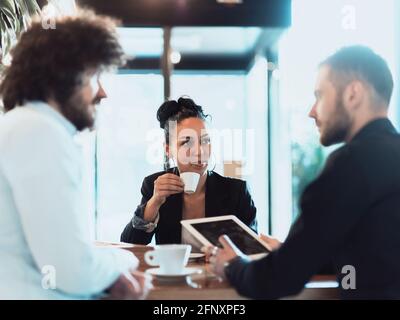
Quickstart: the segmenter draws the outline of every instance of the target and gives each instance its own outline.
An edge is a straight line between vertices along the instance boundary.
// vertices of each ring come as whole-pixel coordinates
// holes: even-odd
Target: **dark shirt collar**
[[[370,135],[373,134],[380,133],[384,133],[397,134],[397,131],[391,122],[388,118],[381,118],[372,121],[359,130],[359,132],[352,138],[351,142],[354,141],[365,138]]]

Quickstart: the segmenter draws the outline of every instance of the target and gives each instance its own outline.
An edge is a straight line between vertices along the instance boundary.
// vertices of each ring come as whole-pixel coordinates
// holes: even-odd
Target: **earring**
[[[174,158],[173,157],[169,157],[168,160],[169,166],[171,169],[171,162],[172,160],[172,164],[173,172],[174,174],[179,175],[179,169],[175,162]]]
[[[207,170],[210,171],[214,171],[216,167],[217,163],[216,158],[214,154],[215,153],[211,153],[211,158],[214,159],[213,164],[213,168],[211,169],[209,169],[210,167],[210,165],[208,165],[208,169]]]

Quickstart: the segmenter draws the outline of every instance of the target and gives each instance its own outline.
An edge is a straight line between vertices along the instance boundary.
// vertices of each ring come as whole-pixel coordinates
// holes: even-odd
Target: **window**
[[[162,84],[162,79],[160,75],[148,74],[144,75],[136,74],[118,74],[109,76],[102,82],[108,95],[99,109],[98,117],[97,144],[97,193],[96,197],[97,219],[97,238],[112,241],[118,241],[122,230],[132,217],[135,210],[141,199],[141,186],[144,177],[158,171],[162,171],[162,153],[152,152],[156,150],[162,150],[162,133],[158,126],[156,118],[156,110],[163,101]]]
[[[132,70],[124,70],[117,74],[108,76],[102,81],[108,96],[98,110],[97,134],[86,137],[86,149],[96,152],[88,154],[88,161],[92,163],[92,171],[97,170],[97,174],[93,177],[97,192],[89,197],[96,215],[95,227],[98,240],[118,241],[122,230],[129,221],[141,199],[140,189],[144,177],[155,172],[161,171],[163,167],[163,135],[156,118],[156,111],[163,101],[163,80],[160,74],[151,74],[149,70],[142,70],[142,75]],[[258,210],[259,231],[266,233],[268,228],[267,120],[267,62],[262,58],[257,58],[249,72],[226,70],[176,71],[171,79],[172,94],[171,98],[176,99],[183,95],[188,95],[205,108],[206,112],[212,115],[211,123],[213,151],[214,155],[211,166],[215,165],[215,170],[221,174],[226,173],[226,162],[239,163],[243,166],[239,176],[249,182],[249,187]],[[143,29],[147,36],[142,38],[138,29],[120,29],[119,33],[126,53],[138,59],[155,58],[160,54],[162,34],[159,29],[153,30]],[[173,33],[172,43],[175,49],[183,52],[197,49],[191,46],[199,42],[208,41],[222,53],[226,48],[220,43],[212,41],[205,36],[211,31],[193,28],[176,28]],[[256,29],[242,30],[238,28],[223,28],[218,30],[220,37],[226,32],[225,45],[232,51],[239,52],[246,51],[257,38],[259,33]],[[241,44],[236,43],[231,37],[240,33]],[[136,48],[134,38],[144,45]],[[93,160],[94,153],[98,157]]]
[[[223,175],[228,175],[226,166],[232,163],[239,163],[241,168],[237,175],[248,182],[249,188],[257,209],[258,231],[267,233],[268,227],[268,198],[267,127],[267,97],[266,93],[267,83],[267,64],[265,59],[259,58],[248,74],[180,74],[172,76],[172,96],[176,98],[183,94],[188,95],[204,108],[206,112],[212,115],[211,128],[213,133],[212,142],[213,158],[211,162],[215,162],[215,171]]]
[[[271,142],[276,146],[272,149],[273,167],[277,169],[272,178],[272,189],[279,190],[273,193],[272,230],[275,236],[284,239],[294,218],[298,215],[298,203],[301,193],[309,182],[314,179],[320,170],[327,156],[333,148],[322,149],[319,144],[319,138],[313,121],[307,117],[309,110],[313,103],[313,94],[314,84],[318,63],[342,46],[356,44],[364,44],[370,46],[387,60],[393,72],[398,80],[396,60],[396,46],[399,42],[395,39],[396,21],[395,16],[400,11],[394,7],[400,5],[393,0],[371,1],[330,1],[304,0],[292,2],[293,10],[293,26],[280,42],[280,69],[275,81],[278,88],[279,107],[271,111],[273,120],[279,120],[279,126],[274,125],[272,133],[276,140]],[[395,94],[391,108],[391,119],[397,124],[398,117],[395,107],[397,100]],[[291,193],[292,199],[287,198]]]
[[[97,185],[97,194],[89,195],[92,209],[97,212],[96,227],[96,237],[101,240],[118,241],[122,230],[132,217],[133,213],[141,198],[140,188],[144,177],[155,172],[162,170],[163,152],[163,131],[159,128],[155,113],[163,100],[161,75],[117,74],[108,76],[102,81],[108,96],[98,110],[97,134],[87,134],[82,138],[88,161],[92,166],[92,172],[97,167],[97,181],[90,183]],[[188,95],[204,108],[212,117],[210,123],[213,136],[213,151],[215,155],[211,161],[218,173],[224,174],[224,162],[237,161],[248,165],[242,168],[241,177],[249,182],[249,187],[258,210],[259,230],[267,233],[268,223],[267,171],[266,88],[266,63],[262,58],[252,69],[248,75],[241,73],[210,74],[188,73],[177,74],[172,77],[172,97],[177,98],[182,95]],[[97,165],[92,158],[96,147]],[[87,178],[88,186],[91,180]]]

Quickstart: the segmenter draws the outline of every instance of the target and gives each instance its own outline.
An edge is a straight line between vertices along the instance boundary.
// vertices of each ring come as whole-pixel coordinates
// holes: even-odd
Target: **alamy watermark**
[[[345,5],[342,9],[341,14],[342,12],[342,28],[345,30],[356,30],[357,26],[357,22],[356,7],[353,5]]]
[[[55,7],[51,5],[46,5],[42,10],[41,14],[41,18],[42,28],[46,30],[51,29],[56,29],[56,9]]]
[[[257,153],[257,138],[262,140],[262,135],[256,136],[256,129],[229,128],[217,129],[203,129],[199,132],[193,129],[189,128],[182,129],[178,132],[176,121],[169,121],[168,126],[169,144],[171,151],[169,157],[175,156],[174,163],[179,163],[185,165],[193,163],[208,163],[211,168],[220,164],[234,164],[240,161],[241,167],[234,170],[241,170],[235,173],[244,176],[252,175],[255,170],[255,164]],[[158,129],[147,130],[146,139],[147,144],[146,157],[147,163],[153,165],[158,164],[162,161],[165,150],[161,147],[164,141],[164,134]]]
[[[42,275],[43,275],[41,284],[43,289],[48,290],[55,290],[56,288],[56,268],[52,265],[46,265],[42,267],[41,271]]]
[[[356,270],[354,266],[350,265],[347,265],[343,266],[341,271],[342,275],[344,275],[341,281],[341,286],[343,290],[356,290]]]

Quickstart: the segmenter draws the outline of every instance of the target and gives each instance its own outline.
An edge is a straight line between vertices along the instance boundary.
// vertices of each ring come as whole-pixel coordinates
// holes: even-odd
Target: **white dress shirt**
[[[131,253],[122,249],[94,247],[89,235],[88,213],[83,210],[81,153],[73,138],[76,128],[58,112],[45,103],[39,102],[31,102],[22,107],[18,107],[2,116],[0,123],[0,299],[88,299],[97,297],[119,277],[120,273],[137,267],[139,260]]]

